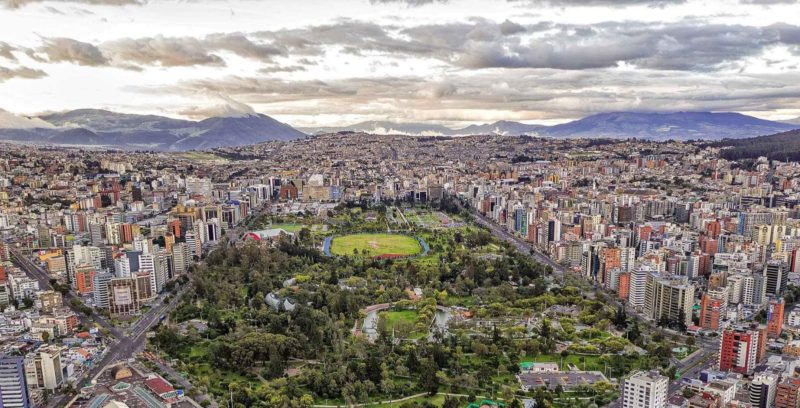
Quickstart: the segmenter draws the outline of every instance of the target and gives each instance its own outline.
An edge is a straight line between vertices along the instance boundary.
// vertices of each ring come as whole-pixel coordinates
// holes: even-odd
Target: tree
[[[686,332],[688,328],[686,324],[686,314],[685,312],[682,308],[679,312],[678,318],[676,324],[678,332],[679,330],[682,334]]]
[[[50,338],[50,333],[45,331],[41,333],[42,340],[44,343],[48,343]]]
[[[431,395],[435,395],[438,391],[439,385],[439,379],[437,375],[438,371],[438,367],[432,359],[426,358],[422,363],[420,369],[420,387]]]
[[[627,319],[627,315],[624,306],[620,305],[617,310],[613,323],[618,329],[622,330],[626,328],[628,324]]]

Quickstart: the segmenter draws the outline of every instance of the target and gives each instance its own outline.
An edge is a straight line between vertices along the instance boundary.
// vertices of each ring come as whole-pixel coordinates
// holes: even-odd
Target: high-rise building
[[[692,324],[692,308],[694,304],[694,286],[690,284],[685,277],[664,276],[659,274],[650,274],[647,278],[645,293],[645,299],[644,312],[646,316],[657,322],[663,321],[676,322],[682,319],[682,323],[688,326]]]
[[[748,375],[752,373],[758,360],[760,335],[758,331],[739,328],[734,329],[727,329],[723,331],[720,347],[719,360],[719,369],[722,371],[730,371],[746,375]]]
[[[716,331],[720,329],[721,320],[725,313],[722,300],[713,298],[708,294],[704,294],[701,301],[700,316],[700,326],[708,330]]]
[[[768,310],[767,332],[769,336],[776,337],[780,337],[782,330],[784,318],[784,314],[785,302],[783,298],[770,300]]]
[[[786,288],[788,277],[788,271],[785,264],[780,261],[769,261],[766,265],[763,274],[765,281],[765,290],[767,295],[772,296],[782,296]]]
[[[186,243],[177,243],[172,247],[173,263],[173,269],[174,275],[180,275],[186,273],[190,264],[191,258],[189,254],[189,249]]]
[[[630,272],[629,289],[629,295],[628,299],[630,305],[637,308],[642,308],[645,304],[645,297],[647,278],[650,270],[644,269],[636,269]]]
[[[109,283],[114,276],[110,273],[104,272],[95,275],[93,279],[93,297],[95,306],[104,309],[108,309],[110,305],[109,302]]]
[[[61,351],[58,347],[52,346],[45,346],[30,354],[26,358],[26,374],[28,386],[32,389],[46,389],[51,391],[61,386],[63,382],[63,377],[61,357]]]
[[[777,385],[776,389],[775,404],[775,408],[798,408],[800,401],[800,378],[789,378]]]
[[[769,374],[757,374],[749,385],[749,399],[754,408],[770,408],[775,407],[774,401],[775,402],[777,390],[777,377]]]
[[[629,296],[630,280],[630,273],[624,272],[618,275],[618,282],[617,286],[618,298],[622,300],[626,300]]]
[[[109,310],[112,314],[127,315],[137,314],[141,307],[136,278],[130,277],[123,278],[114,278],[109,281]]]
[[[84,265],[76,268],[75,273],[75,281],[74,285],[79,294],[88,294],[92,292],[93,286],[93,279],[97,272],[93,266],[89,265]]]
[[[25,362],[24,357],[20,356],[0,355],[0,407],[5,408],[28,408],[32,406],[30,399],[25,371]]]
[[[637,372],[624,381],[622,392],[622,408],[662,408],[666,406],[667,400],[668,381],[667,377],[661,375],[656,371],[648,372]]]

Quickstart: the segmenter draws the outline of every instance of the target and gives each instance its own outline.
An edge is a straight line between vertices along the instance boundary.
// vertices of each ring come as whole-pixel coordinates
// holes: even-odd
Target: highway
[[[13,247],[10,251],[13,262],[29,276],[38,281],[41,289],[46,290],[54,289],[50,283],[51,278],[49,274],[43,270],[26,255]],[[64,304],[70,308],[77,316],[80,321],[87,327],[93,327],[95,323],[107,330],[117,339],[122,338],[122,332],[112,324],[100,316],[93,315],[91,318],[85,315],[79,310],[71,304],[70,300],[75,298],[80,299],[71,291],[64,294]]]
[[[160,322],[161,316],[167,316],[179,303],[177,299],[189,288],[190,282],[180,288],[177,294],[171,302],[164,303],[165,294],[160,295],[152,304],[152,308],[141,316],[131,329],[124,332],[99,315],[86,316],[70,304],[69,300],[77,297],[71,291],[64,295],[66,305],[72,309],[84,325],[92,327],[95,323],[107,330],[113,336],[112,343],[107,345],[106,352],[102,359],[98,362],[79,379],[78,384],[85,383],[88,379],[93,379],[106,367],[116,362],[128,360],[144,349],[147,332],[153,327]],[[30,259],[14,248],[11,252],[14,263],[27,273],[31,277],[37,280],[43,289],[52,289],[50,282],[50,276]],[[51,400],[48,406],[59,406],[65,396],[59,395]],[[199,400],[205,399],[202,395]]]
[[[491,220],[482,214],[476,211],[470,211],[477,223],[487,228],[496,236],[510,243],[520,252],[529,254],[538,262],[552,267],[554,275],[562,278],[567,271],[567,269],[547,256],[519,237],[511,233],[506,229]]]

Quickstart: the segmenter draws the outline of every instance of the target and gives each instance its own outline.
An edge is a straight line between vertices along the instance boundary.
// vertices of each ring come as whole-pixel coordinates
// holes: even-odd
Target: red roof
[[[175,391],[173,387],[161,377],[155,377],[144,381],[148,388],[159,396],[165,394]]]

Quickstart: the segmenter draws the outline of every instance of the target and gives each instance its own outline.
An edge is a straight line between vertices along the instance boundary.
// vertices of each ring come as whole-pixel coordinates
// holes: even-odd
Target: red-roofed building
[[[178,393],[171,384],[161,377],[159,376],[153,376],[145,381],[145,384],[150,391],[157,395],[166,402],[170,403],[174,403],[178,401],[179,397]]]

